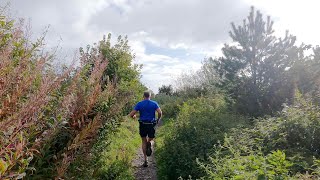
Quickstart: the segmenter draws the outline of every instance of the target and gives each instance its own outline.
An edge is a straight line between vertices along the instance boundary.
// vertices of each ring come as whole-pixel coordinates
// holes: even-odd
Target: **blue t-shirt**
[[[157,102],[150,100],[143,100],[136,104],[136,107],[135,105],[134,110],[139,111],[140,115],[140,121],[149,122],[151,122],[155,120],[155,110],[159,108],[159,104],[158,106]]]

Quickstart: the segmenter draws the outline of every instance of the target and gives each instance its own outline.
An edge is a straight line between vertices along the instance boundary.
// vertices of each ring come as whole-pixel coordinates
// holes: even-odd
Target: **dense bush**
[[[303,177],[314,178],[318,178],[319,173],[318,160],[320,157],[319,151],[320,123],[320,112],[318,107],[298,96],[294,105],[290,107],[286,107],[278,117],[267,118],[263,119],[258,119],[253,128],[246,128],[241,130],[235,129],[225,139],[225,143],[221,146],[217,146],[215,150],[215,154],[211,159],[211,163],[208,164],[200,163],[207,172],[206,178],[213,179],[233,178],[244,179],[265,178],[278,179],[299,178]]]
[[[212,179],[216,180],[229,179],[237,179],[241,180],[254,179],[287,179],[289,175],[289,169],[292,165],[292,163],[286,159],[286,155],[282,151],[278,150],[265,155],[259,151],[249,152],[243,154],[237,149],[232,147],[232,145],[225,143],[226,145],[223,147],[218,146],[215,150],[215,155],[210,158],[211,163],[207,164],[199,163],[201,167],[205,170],[207,174],[203,179]],[[226,150],[230,153],[220,152],[223,150]]]
[[[161,128],[160,135],[157,141],[157,158],[159,174],[159,179],[176,179],[181,176],[181,177],[186,178],[190,175],[194,178],[198,178],[204,175],[202,170],[198,168],[196,160],[197,158],[203,161],[208,161],[209,156],[212,152],[212,147],[222,141],[225,134],[230,128],[245,124],[245,120],[241,117],[226,111],[226,104],[221,96],[214,96],[216,97],[205,98],[203,97],[187,101],[182,106],[176,120],[170,120]]]
[[[42,48],[44,37],[33,43],[27,37],[22,23],[16,23],[10,20],[1,18],[0,23],[0,134],[0,178],[21,178],[26,176],[30,179],[49,179],[63,177],[69,166],[77,156],[86,156],[97,138],[100,130],[105,124],[113,121],[117,124],[120,116],[124,114],[127,107],[131,107],[132,102],[136,99],[138,92],[142,92],[145,88],[139,81],[139,65],[132,65],[133,56],[125,38],[119,37],[117,44],[110,46],[110,37],[93,46],[88,46],[86,50],[81,49],[80,58],[81,65],[76,68],[72,66],[61,69],[55,69],[52,65],[53,54],[43,52]]]

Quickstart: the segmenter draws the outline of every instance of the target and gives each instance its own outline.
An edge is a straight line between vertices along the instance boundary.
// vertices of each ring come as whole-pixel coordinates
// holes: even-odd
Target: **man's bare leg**
[[[147,159],[146,153],[147,141],[147,137],[142,137],[142,149],[144,156],[144,160],[146,163]]]
[[[146,147],[146,155],[149,156],[152,154],[152,144],[153,138],[147,138]]]
[[[153,139],[155,138],[149,138],[148,137],[147,142],[153,143],[151,141],[155,140]]]

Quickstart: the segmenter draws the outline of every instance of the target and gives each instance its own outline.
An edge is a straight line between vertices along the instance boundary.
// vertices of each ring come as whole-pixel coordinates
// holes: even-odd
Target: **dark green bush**
[[[182,106],[178,115],[177,120],[172,120],[166,124],[161,128],[160,135],[157,145],[158,174],[160,179],[176,179],[181,176],[183,178],[188,178],[189,174],[193,178],[198,178],[204,175],[204,173],[198,166],[196,160],[197,158],[202,161],[209,161],[209,156],[212,152],[212,147],[222,141],[226,132],[231,128],[244,123],[244,119],[240,116],[235,115],[226,111],[226,103],[220,95],[213,98],[199,98],[185,102]]]

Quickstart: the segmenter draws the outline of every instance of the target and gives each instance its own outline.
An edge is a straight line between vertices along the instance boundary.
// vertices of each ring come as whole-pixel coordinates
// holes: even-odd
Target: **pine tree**
[[[291,99],[293,92],[293,84],[291,80],[288,76],[288,71],[299,58],[299,54],[307,47],[303,46],[299,47],[295,46],[296,37],[291,35],[287,31],[284,38],[278,38],[274,35],[273,24],[269,16],[264,20],[263,15],[252,7],[248,18],[244,20],[242,25],[237,26],[231,22],[232,29],[229,33],[233,41],[230,45],[226,44],[222,50],[224,56],[215,60],[215,69],[220,76],[221,80],[219,85],[229,93],[232,97],[236,99],[239,111],[255,116],[266,114],[271,114],[280,109],[282,105],[287,99]]]

